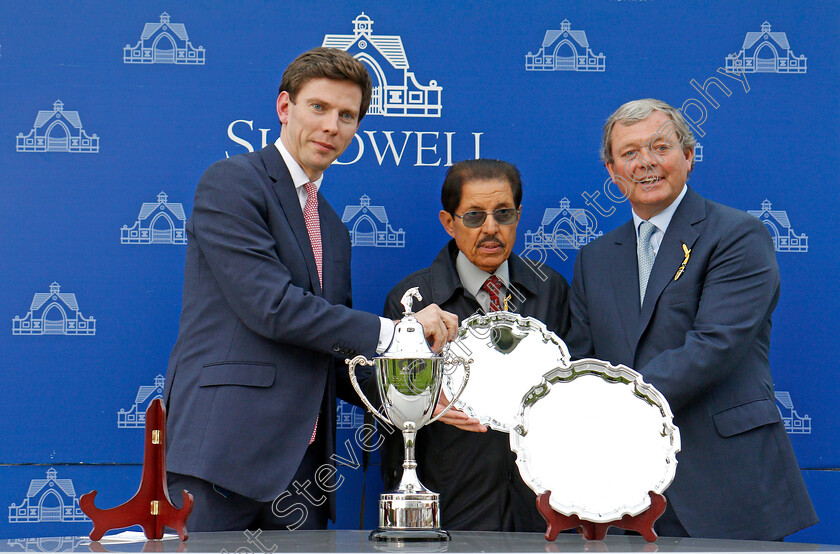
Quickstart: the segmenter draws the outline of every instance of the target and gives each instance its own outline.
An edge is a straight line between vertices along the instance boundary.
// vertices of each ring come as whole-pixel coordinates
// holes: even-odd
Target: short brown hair
[[[362,96],[359,114],[359,122],[363,118],[369,108],[372,91],[372,85],[370,75],[362,63],[343,50],[322,47],[318,47],[301,54],[288,66],[284,72],[278,93],[285,91],[289,94],[290,99],[294,102],[299,91],[311,80],[319,78],[326,78],[334,80],[349,81],[356,84],[361,88]]]

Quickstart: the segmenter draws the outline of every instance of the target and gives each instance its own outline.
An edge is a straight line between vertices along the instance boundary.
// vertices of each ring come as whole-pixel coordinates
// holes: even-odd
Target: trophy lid
[[[418,287],[414,287],[407,290],[401,299],[401,303],[405,309],[404,316],[401,321],[396,324],[393,338],[390,344],[382,356],[390,358],[431,358],[436,356],[426,341],[423,326],[414,316],[412,309],[413,299],[422,300]]]

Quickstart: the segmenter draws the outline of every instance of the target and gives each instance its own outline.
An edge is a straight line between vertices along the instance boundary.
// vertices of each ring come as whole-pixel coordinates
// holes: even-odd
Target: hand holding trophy
[[[423,328],[412,312],[412,299],[422,300],[418,288],[410,288],[403,296],[401,302],[405,308],[404,317],[396,326],[393,340],[385,352],[372,360],[359,356],[347,361],[352,385],[367,408],[381,421],[402,431],[405,447],[402,479],[396,489],[380,495],[379,516],[379,528],[370,533],[370,540],[399,541],[419,541],[450,540],[449,533],[440,528],[439,495],[427,489],[417,478],[414,450],[417,431],[425,425],[437,420],[451,408],[466,386],[471,360],[465,360],[452,354],[445,358],[432,352],[425,339]],[[465,376],[460,389],[447,407],[436,416],[431,417],[440,396],[444,365],[463,365]],[[384,414],[374,407],[360,388],[354,369],[359,364],[376,365],[375,374]]]

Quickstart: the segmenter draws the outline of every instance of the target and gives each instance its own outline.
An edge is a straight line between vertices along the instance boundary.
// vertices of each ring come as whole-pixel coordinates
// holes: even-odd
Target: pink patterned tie
[[[500,294],[502,287],[501,279],[495,275],[493,275],[487,279],[481,288],[489,294],[490,300],[490,311],[501,311],[502,308],[501,303]]]
[[[315,260],[319,278],[319,282],[323,288],[322,269],[322,247],[318,209],[317,187],[311,182],[307,182],[305,186],[307,197],[303,211],[304,218],[311,244]],[[319,417],[318,415],[309,443],[311,445],[314,441],[317,433],[318,421]]]
[[[323,287],[322,268],[322,247],[318,207],[317,189],[314,183],[309,182],[304,186],[308,196],[304,208],[303,213],[315,260],[319,278],[319,282]]]
[[[319,416],[320,415],[316,416],[316,420],[315,424],[309,443],[310,446],[314,441],[316,437],[318,425]]]

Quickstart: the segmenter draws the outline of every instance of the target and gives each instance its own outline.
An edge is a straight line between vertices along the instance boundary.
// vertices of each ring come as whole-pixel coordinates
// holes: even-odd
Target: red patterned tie
[[[316,437],[318,425],[319,416],[320,415],[316,416],[316,420],[315,424],[309,443],[310,446],[314,441]]]
[[[303,213],[315,260],[319,278],[319,282],[323,287],[322,268],[322,247],[318,207],[317,189],[314,183],[309,182],[304,186],[308,196],[304,208]]]
[[[303,211],[304,218],[311,244],[315,260],[319,278],[319,282],[323,288],[322,267],[322,247],[318,209],[318,205],[317,188],[314,183],[308,182],[305,186],[307,197]],[[318,421],[319,417],[318,415],[309,443],[311,445],[314,441],[317,433]]]
[[[502,281],[495,275],[491,275],[484,283],[481,288],[490,295],[490,311],[501,311],[502,308],[500,294],[502,287]]]

